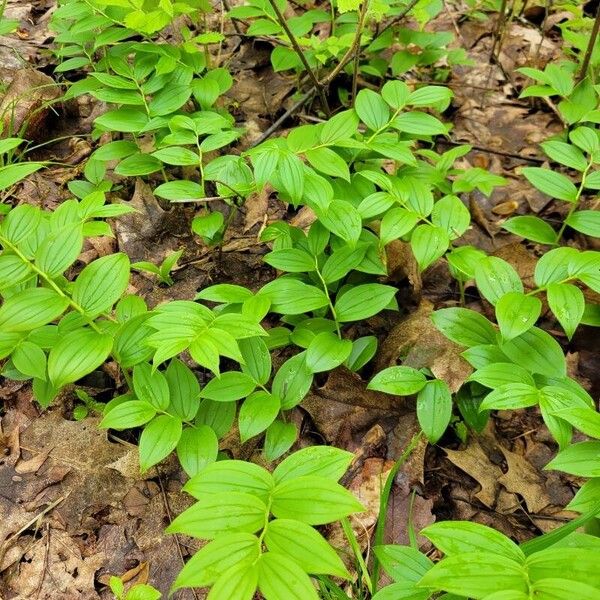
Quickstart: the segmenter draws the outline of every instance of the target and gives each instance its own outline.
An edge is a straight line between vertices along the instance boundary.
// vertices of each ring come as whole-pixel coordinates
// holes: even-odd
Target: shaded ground
[[[188,496],[178,493],[185,478],[173,459],[141,478],[133,433],[121,440],[96,428],[98,419],[72,420],[74,395],[67,391],[49,411],[39,413],[27,384],[4,381],[0,390],[2,400],[0,478],[0,596],[5,599],[92,599],[112,597],[105,586],[110,575],[124,575],[127,580],[151,583],[166,593],[185,556],[194,550],[197,541],[162,534],[166,523],[189,504]],[[529,286],[539,249],[499,230],[502,220],[513,214],[540,214],[551,221],[561,218],[564,207],[551,201],[518,178],[518,167],[543,162],[537,144],[562,128],[550,106],[517,99],[523,81],[513,70],[521,65],[543,65],[560,51],[557,33],[551,28],[542,35],[536,23],[521,19],[510,24],[495,66],[489,62],[494,22],[463,21],[449,8],[428,27],[458,32],[455,45],[464,47],[476,65],[455,69],[448,80],[456,96],[446,118],[453,123],[452,141],[478,146],[463,161],[509,178],[509,184],[488,198],[475,192],[468,199],[474,222],[464,241],[507,259]],[[561,509],[573,497],[574,483],[567,475],[541,471],[556,450],[538,415],[530,410],[503,413],[493,418],[485,432],[462,444],[451,428],[437,446],[419,448],[397,478],[388,519],[387,542],[406,543],[409,515],[416,530],[436,519],[468,519],[491,525],[520,541],[554,527],[571,516]],[[265,250],[256,237],[263,223],[284,218],[303,225],[306,213],[293,214],[267,192],[251,198],[234,219],[220,253],[209,249],[190,233],[189,224],[196,208],[160,205],[142,181],[118,193],[140,211],[117,222],[115,240],[91,239],[81,257],[82,264],[119,249],[135,260],[161,261],[171,250],[185,249],[172,288],[158,288],[154,280],[138,274],[132,276],[131,290],[144,295],[151,306],[167,298],[190,299],[199,288],[218,282],[233,282],[257,288],[275,275],[260,259]],[[300,445],[326,441],[357,453],[359,460],[346,482],[369,509],[355,523],[363,544],[377,517],[380,488],[386,474],[417,427],[412,409],[378,393],[367,394],[359,377],[336,370],[293,413],[302,433]],[[414,367],[427,366],[455,392],[470,372],[453,345],[435,331],[428,317],[433,307],[456,304],[458,295],[443,259],[420,277],[409,253],[398,244],[394,258],[396,282],[401,287],[402,311],[394,322],[377,315],[368,324],[383,340],[375,368],[393,365],[400,354]],[[70,196],[65,184],[77,177],[92,148],[87,134],[102,106],[83,99],[48,113],[30,135],[37,143],[69,136],[38,151],[36,158],[66,163],[34,174],[18,188],[15,200],[53,208]],[[271,73],[266,45],[230,36],[221,57],[235,75],[236,86],[228,93],[238,122],[247,128],[246,146],[263,132],[293,101],[295,78]],[[0,72],[4,94],[27,93],[41,77],[30,69],[52,75],[47,24],[53,1],[9,1],[7,15],[22,20],[18,36],[0,39]],[[568,352],[569,374],[594,393],[600,390],[600,367],[592,330],[583,325],[571,343],[554,330],[551,316],[541,324],[555,334]],[[101,400],[111,396],[111,367],[87,378],[85,390]],[[261,461],[259,448],[240,444],[232,433],[221,446],[233,455]],[[490,314],[492,310],[467,288],[468,306]],[[584,248],[592,243],[581,235],[566,242]],[[330,538],[342,544],[340,531],[333,529]],[[180,591],[176,598],[194,598],[192,591]]]

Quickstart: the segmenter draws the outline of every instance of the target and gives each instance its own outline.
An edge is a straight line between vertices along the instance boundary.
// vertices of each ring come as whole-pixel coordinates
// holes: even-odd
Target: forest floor
[[[2,403],[0,477],[0,598],[34,600],[111,598],[106,584],[111,574],[157,586],[164,594],[197,542],[162,532],[173,516],[191,503],[180,491],[185,477],[174,459],[140,476],[134,435],[121,438],[97,428],[99,418],[73,419],[74,394],[66,393],[46,412],[39,409],[26,382],[3,381],[0,385]],[[449,6],[427,28],[457,34],[453,46],[464,48],[475,65],[453,68],[447,82],[455,96],[444,120],[453,123],[452,143],[469,143],[475,147],[462,161],[506,177],[509,183],[488,197],[474,191],[468,199],[474,223],[463,239],[512,263],[529,289],[539,248],[499,229],[502,221],[513,214],[540,214],[551,222],[561,220],[565,203],[555,204],[517,175],[519,167],[544,163],[538,144],[563,128],[550,104],[518,99],[524,80],[516,67],[543,65],[561,55],[555,17],[547,21],[542,32],[540,15],[534,11],[508,24],[496,62],[489,62],[496,16],[485,21],[465,20]],[[482,434],[462,444],[451,428],[437,446],[419,446],[399,475],[391,498],[386,542],[407,543],[409,516],[416,530],[438,519],[463,519],[488,524],[520,541],[551,529],[574,515],[562,509],[574,495],[575,478],[542,469],[554,453],[553,443],[536,412],[520,410],[497,414]],[[161,261],[170,251],[184,249],[172,287],[159,287],[153,278],[133,273],[131,289],[145,297],[150,307],[167,299],[191,299],[199,289],[213,283],[237,283],[256,289],[276,275],[260,258],[266,249],[257,236],[264,224],[281,218],[302,225],[307,214],[289,211],[266,190],[250,198],[236,217],[219,252],[208,247],[189,231],[195,207],[159,203],[141,179],[116,193],[139,211],[116,221],[114,238],[92,238],[86,245],[81,264],[119,249],[135,260]],[[381,485],[397,456],[418,428],[414,412],[391,407],[365,406],[364,392],[354,376],[332,372],[293,413],[301,433],[299,447],[320,441],[351,450],[361,458],[346,482],[369,510],[359,517],[363,544],[377,517]],[[429,367],[435,375],[454,382],[455,391],[470,373],[452,344],[436,331],[428,318],[431,309],[454,304],[458,296],[444,260],[420,275],[411,255],[395,257],[402,311],[394,317],[374,317],[368,324],[382,341],[376,369],[391,365],[401,354],[405,364]],[[16,191],[15,200],[52,209],[69,197],[66,182],[78,177],[93,147],[89,137],[93,119],[104,110],[102,104],[85,97],[49,112],[30,134],[35,144],[58,138],[37,152],[35,158],[70,165],[44,169],[28,177]],[[268,43],[229,35],[219,57],[236,81],[227,96],[238,125],[247,128],[237,150],[250,146],[294,101],[296,78],[271,71]],[[6,15],[22,22],[17,36],[0,37],[0,95],[24,95],[24,115],[40,81],[55,76],[48,23],[54,0],[8,0]],[[600,391],[600,364],[596,332],[584,325],[569,343],[562,332],[551,330],[567,351],[569,373],[596,397]],[[228,435],[220,447],[232,455],[260,461],[259,448]],[[97,372],[86,379],[88,394],[101,399],[110,393],[110,373]],[[467,288],[467,306],[486,313],[489,309]],[[278,132],[311,116],[307,108],[284,123]],[[584,249],[594,242],[574,237],[567,242]],[[187,589],[175,595],[181,600],[202,597]],[[332,529],[329,534],[333,544],[341,532]],[[447,148],[449,141],[440,140],[439,149]]]

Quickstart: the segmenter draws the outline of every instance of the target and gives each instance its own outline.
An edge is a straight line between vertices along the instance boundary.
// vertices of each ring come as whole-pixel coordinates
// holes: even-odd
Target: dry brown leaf
[[[449,340],[438,331],[431,320],[433,306],[429,301],[423,300],[415,312],[395,326],[381,345],[376,358],[376,370],[379,371],[390,366],[397,364],[399,358],[403,357],[402,364],[416,368],[429,368],[436,377],[446,382],[452,392],[456,392],[462,385],[472,372],[471,366],[460,356],[461,348]]]
[[[495,505],[499,490],[499,485],[498,480],[503,474],[499,466],[491,463],[487,455],[478,441],[475,437],[471,437],[467,446],[464,450],[454,451],[456,450],[445,449],[446,454],[448,459],[456,466],[478,482],[480,490],[473,495],[486,506],[491,509]]]
[[[532,466],[525,457],[499,446],[507,462],[507,472],[498,477],[498,481],[509,492],[517,494],[523,497],[527,505],[528,510],[533,513],[538,513],[552,503],[546,491],[546,481],[539,471]]]

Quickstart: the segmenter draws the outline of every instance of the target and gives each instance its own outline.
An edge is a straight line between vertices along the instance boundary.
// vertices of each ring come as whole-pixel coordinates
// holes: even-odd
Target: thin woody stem
[[[304,53],[290,29],[275,0],[268,0],[276,15],[279,23],[284,30],[291,44],[301,61],[314,87],[319,95],[323,108],[327,116],[331,114],[323,86],[318,80],[314,72],[308,62]]]
[[[599,2],[593,27],[588,44],[582,65],[578,77],[578,81],[581,81],[587,74],[589,66],[595,45],[598,35],[600,27],[600,4]]]

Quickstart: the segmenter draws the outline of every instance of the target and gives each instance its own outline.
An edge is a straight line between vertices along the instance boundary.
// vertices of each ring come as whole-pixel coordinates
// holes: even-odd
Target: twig
[[[393,18],[378,34],[373,41],[374,41],[383,35],[388,29],[396,24],[404,18],[415,6],[419,0],[411,0],[411,1],[400,14]]]
[[[362,5],[357,26],[357,31],[352,46],[354,47],[353,66],[352,89],[352,104],[354,104],[357,94],[358,75],[360,52],[360,40],[368,7],[368,0],[365,0]]]
[[[593,51],[599,31],[600,27],[600,4],[599,2],[597,9],[595,20],[586,51],[583,63],[580,71],[578,77],[578,82],[582,80],[586,76]]]
[[[234,28],[237,34],[241,34],[241,30],[237,22],[238,19],[231,17],[231,21]],[[231,10],[228,0],[221,0],[224,7],[227,10],[228,14]]]
[[[42,567],[41,577],[37,586],[35,596],[36,600],[39,598],[45,578],[48,562],[49,551],[50,543],[50,528],[48,522],[46,525],[46,532],[45,549]]]
[[[162,479],[161,473],[157,464],[155,468],[163,502],[164,509],[169,522],[173,520],[168,500]],[[185,566],[185,560],[178,535],[176,533],[174,536],[178,552],[183,566]],[[196,600],[200,600],[196,590],[193,588],[191,588],[191,592]]]
[[[308,62],[294,35],[291,31],[275,0],[268,0],[275,13],[280,24],[284,30],[294,49],[304,66],[307,74],[311,80],[314,88],[318,92],[323,108],[328,117],[331,114],[323,85],[319,82],[314,72]]]
[[[309,99],[313,97],[317,90],[313,87],[282,115],[261,135],[259,139],[254,142],[249,148],[253,148],[262,143],[278,130],[282,123],[301,108]]]
[[[499,16],[494,33],[494,38],[489,59],[491,63],[495,58],[495,50],[500,38],[501,31],[505,21],[506,10],[507,4],[507,0],[502,0],[501,6],[499,12]]]
[[[333,70],[321,81],[321,84],[325,86],[332,82],[343,69],[355,56],[358,51],[360,43],[360,39],[362,34],[362,27],[368,6],[368,0],[365,0],[362,6],[356,33],[350,48],[349,48]]]
[[[474,150],[520,160],[541,164],[545,162],[544,159],[533,157],[528,157],[517,154],[489,148],[464,142],[460,142],[453,140],[443,139],[439,139],[438,143],[455,146],[459,146],[467,144]]]

